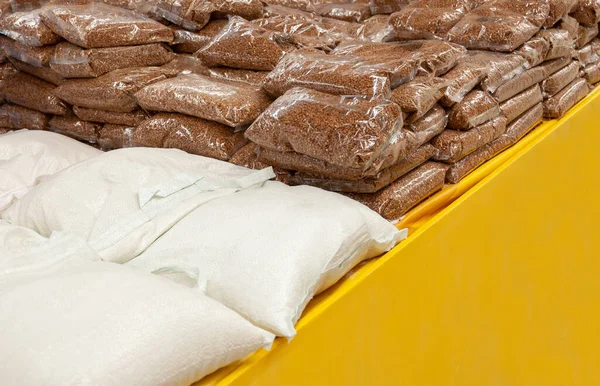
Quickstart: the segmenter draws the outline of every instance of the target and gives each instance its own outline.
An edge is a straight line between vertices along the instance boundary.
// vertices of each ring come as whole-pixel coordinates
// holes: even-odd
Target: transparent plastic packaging
[[[177,148],[189,153],[218,159],[226,161],[247,143],[242,132],[235,132],[229,128],[219,123],[181,114],[165,113],[158,113],[138,126],[134,133],[133,143],[137,146],[171,148]]]
[[[576,42],[576,48],[580,48],[587,44],[598,35],[599,31],[597,24],[591,27],[580,26],[578,30],[579,34],[578,33],[578,38]]]
[[[63,100],[72,105],[106,111],[123,112],[132,112],[139,107],[134,95],[138,91],[148,85],[168,78],[177,74],[174,70],[161,67],[142,67],[138,68],[116,70],[96,78],[86,79],[73,79],[68,81],[54,90],[54,94]]]
[[[584,66],[597,62],[600,59],[600,55],[594,49],[593,45],[590,43],[579,49],[576,54],[575,57],[580,63],[583,67]]]
[[[542,81],[541,86],[545,97],[549,97],[556,94],[563,89],[570,83],[578,77],[580,69],[580,63],[577,61],[572,61],[569,65],[565,67],[551,75],[549,77]]]
[[[30,65],[38,67],[48,67],[51,58],[54,52],[55,46],[50,46],[38,47],[30,46],[0,35],[0,46],[7,55]]]
[[[416,78],[409,82],[401,85],[391,92],[390,100],[400,106],[403,112],[410,114],[406,121],[408,124],[422,117],[441,99],[448,84],[448,81],[442,78],[421,76]]]
[[[162,66],[162,68],[175,72],[177,74],[208,74],[209,69],[203,65],[202,61],[191,55],[177,54],[173,60]]]
[[[533,67],[538,65],[542,63],[546,58],[550,50],[550,42],[543,37],[537,34],[533,38],[529,40],[520,47],[516,52],[519,55],[526,59],[529,63],[529,67]]]
[[[238,150],[228,161],[233,164],[251,169],[260,170],[266,168],[270,166],[258,160],[257,148],[255,144],[250,142]]]
[[[355,97],[340,97],[302,88],[294,88],[272,103],[250,127],[246,132],[246,137],[262,147],[281,152],[295,152],[327,162],[336,166],[366,170],[378,161],[382,164],[387,161],[393,163],[407,155],[411,149],[411,143],[402,130],[402,114],[400,108],[395,103],[370,101]]]
[[[573,81],[562,90],[553,96],[547,99],[544,103],[544,117],[547,118],[555,118],[554,119],[562,117],[566,112],[589,93],[590,87],[587,81],[581,78],[578,78]]]
[[[485,91],[492,93],[500,86],[525,71],[529,66],[527,60],[520,55],[478,51],[470,51],[464,61],[469,63],[476,64],[487,67],[487,74],[481,83],[481,88]]]
[[[11,104],[0,105],[0,127],[19,129],[44,130],[47,128],[49,117],[45,114],[41,112],[17,105]]]
[[[17,72],[3,78],[0,84],[0,94],[6,101],[46,113],[58,115],[62,115],[66,114],[68,110],[66,105],[54,94],[55,86],[49,83],[28,74],[21,72]]]
[[[360,202],[375,211],[388,220],[397,220],[412,208],[439,190],[443,187],[447,166],[443,164],[434,162],[427,162],[394,182],[387,187],[373,194],[348,194],[348,196]]]
[[[549,4],[544,1],[531,2],[526,0],[491,0],[470,12],[457,23],[448,33],[449,40],[463,45],[470,49],[480,49],[504,52],[512,52],[536,34],[548,17],[550,10]]]
[[[48,122],[48,130],[71,137],[78,140],[96,143],[98,138],[98,132],[102,126],[101,124],[83,121],[74,116],[55,116]]]
[[[97,144],[103,149],[108,150],[126,148],[133,146],[133,138],[135,127],[126,125],[110,124],[105,124],[98,130],[97,137]]]
[[[541,102],[507,126],[506,133],[499,138],[484,146],[457,162],[450,166],[446,174],[446,182],[453,184],[457,183],[479,166],[495,156],[502,151],[516,143],[542,121],[543,111]]]
[[[38,47],[55,44],[61,41],[61,37],[56,34],[43,23],[40,16],[40,10],[35,10],[26,12],[17,12],[8,15],[0,19],[0,33],[23,44],[34,47]]]
[[[374,42],[390,42],[396,40],[396,37],[394,29],[390,23],[388,15],[374,15],[363,22],[363,26],[360,30],[358,37],[362,40]]]
[[[211,67],[213,68],[208,68],[206,74],[212,78],[235,82],[239,82],[261,88],[269,72],[267,71],[257,71],[251,70],[235,69],[224,67]]]
[[[10,131],[12,130],[9,128],[4,128],[0,127],[0,135],[5,134]]]
[[[239,17],[232,17],[227,25],[204,47],[195,54],[206,66],[224,66],[236,68],[255,70],[273,70],[281,58],[285,53],[298,47],[298,45],[290,35],[274,32],[258,26]]]
[[[505,101],[532,86],[539,83],[553,74],[571,63],[572,60],[569,56],[549,61],[543,63],[526,71],[520,75],[512,79],[501,86],[493,93],[494,97],[500,102]]]
[[[150,44],[146,45],[103,48],[84,49],[70,43],[65,42],[57,45],[53,55],[50,60],[50,67],[64,78],[84,78],[97,77],[112,71],[125,68],[153,66],[159,66],[167,63],[174,58],[174,54],[165,46],[161,44]]]
[[[259,0],[194,0],[194,1],[190,8],[192,12],[212,14],[213,18],[218,18],[225,17],[228,15],[234,15],[239,16],[247,20],[253,20],[262,17],[264,4]]]
[[[576,4],[578,0],[547,0],[549,4],[550,8],[549,14],[545,21],[543,25],[544,27],[549,28],[553,26],[563,18],[568,15]]]
[[[489,93],[479,90],[473,90],[466,95],[461,102],[455,104],[451,109],[449,113],[448,128],[456,130],[467,130],[480,125],[487,121],[500,115],[500,109],[498,103]]]
[[[313,1],[309,0],[267,0],[264,2],[272,6],[281,6],[299,10],[307,12],[314,12],[314,8]]]
[[[454,163],[458,161],[474,151],[496,139],[506,131],[507,118],[501,115],[489,121],[470,130],[466,131],[446,130],[432,140],[431,144],[438,150],[432,159],[449,163]]]
[[[365,95],[386,98],[391,92],[391,83],[386,71],[372,66],[361,58],[354,55],[335,55],[319,52],[299,50],[285,55],[273,71],[266,76],[264,84],[264,89],[273,96],[278,96],[295,87],[305,87],[335,95]],[[413,65],[411,69],[406,70],[410,78],[414,77],[416,71]],[[406,68],[411,64],[405,64]]]
[[[155,21],[128,10],[103,4],[93,4],[89,5],[51,6],[42,9],[41,17],[44,23],[55,33],[72,43],[85,48],[100,48],[137,45],[166,42],[170,43],[173,39],[173,34],[171,29]]]
[[[390,20],[390,24],[392,25],[399,40],[434,39],[445,39],[450,29],[468,13],[471,9],[471,5],[469,1],[461,0],[423,0],[413,2],[404,7],[402,10],[391,15]]]
[[[452,69],[441,77],[448,82],[448,84],[440,101],[443,106],[450,107],[464,98],[466,94],[475,88],[488,74],[488,64],[475,61],[464,60],[460,62]]]
[[[590,64],[584,67],[584,69],[582,70],[580,75],[590,83],[588,84],[595,84],[599,82],[600,80],[600,62],[595,62],[597,63]]]
[[[41,67],[33,66],[29,64],[12,57],[8,58],[14,67],[20,71],[24,72],[37,77],[50,83],[57,86],[63,84],[66,80],[57,73],[48,67]]]
[[[536,35],[545,39],[549,44],[549,49],[544,59],[545,60],[549,60],[573,55],[575,42],[571,37],[568,31],[559,29],[545,29],[547,30],[542,30]]]
[[[370,0],[370,6],[372,15],[385,14],[391,14],[395,12],[401,11],[409,2],[406,0]]]
[[[415,133],[417,137],[417,141],[420,143],[426,143],[439,134],[445,129],[448,119],[448,114],[441,106],[435,105],[430,111],[421,118],[405,126],[405,128]]]
[[[580,24],[576,19],[568,15],[563,17],[557,25],[557,28],[568,32],[570,37],[574,42],[579,36],[579,28]]]
[[[574,18],[581,24],[588,27],[592,27],[600,22],[600,3],[596,0],[578,0],[570,15]]]
[[[414,151],[394,165],[382,170],[375,176],[357,180],[339,180],[307,175],[301,173],[289,174],[284,178],[284,182],[290,185],[309,185],[332,191],[351,193],[374,193],[384,188],[412,170],[428,161],[435,153],[435,148],[429,144],[425,144]]]
[[[160,0],[142,1],[135,1],[134,7],[137,12],[157,20],[163,20],[191,31],[200,30],[209,22],[211,16],[210,12],[197,12],[191,7],[196,0]]]
[[[197,31],[190,31],[183,29],[173,29],[174,37],[171,46],[175,52],[182,53],[194,53],[208,44],[224,27],[228,22],[225,20],[213,20],[201,29]]]
[[[124,126],[136,126],[148,118],[148,115],[142,110],[135,110],[131,112],[117,112],[105,111],[76,106],[73,106],[73,111],[78,118],[85,121],[105,123]]]
[[[344,3],[340,4],[334,3],[326,3],[324,4],[318,4],[314,5],[315,13],[321,16],[344,21],[360,23],[372,16],[369,4],[361,3]]]
[[[250,124],[270,105],[271,100],[264,91],[254,86],[238,82],[230,82],[195,74],[189,74],[158,82],[148,86],[136,93],[135,97],[142,108],[148,111],[177,112],[220,123],[232,127],[238,127]]]
[[[539,103],[543,102],[543,95],[540,86],[537,84],[500,104],[500,108],[502,113],[507,119],[509,123]]]

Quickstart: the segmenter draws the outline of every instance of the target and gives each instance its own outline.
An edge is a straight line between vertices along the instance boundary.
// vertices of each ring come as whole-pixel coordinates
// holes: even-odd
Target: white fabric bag
[[[91,249],[78,249],[72,244],[71,253],[61,254],[64,239],[44,239],[22,229],[0,226],[0,234],[16,236],[33,245],[28,255],[23,248],[13,245],[11,249],[15,254],[3,253],[0,258],[0,385],[179,385],[190,384],[221,367],[245,357],[259,348],[270,346],[275,336],[254,326],[238,314],[204,295],[160,277],[137,271],[125,266],[100,261]]]
[[[361,204],[344,196],[308,186],[289,187],[281,183],[269,181],[262,186],[219,198],[196,209],[155,242],[142,254],[129,262],[130,266],[150,272],[156,272],[166,267],[196,269],[207,281],[206,294],[235,310],[257,325],[278,335],[290,337],[295,334],[294,325],[308,302],[314,295],[329,287],[362,260],[380,255],[390,249],[406,236],[406,231],[400,231],[377,214]]]
[[[127,148],[108,152],[79,163],[45,180],[2,213],[2,217],[13,224],[27,227],[47,236],[56,231],[68,231],[86,241],[99,253],[103,260],[123,263],[139,254],[158,237],[195,208],[213,199],[256,185],[260,185],[275,175],[271,168],[256,171],[213,159],[189,154],[175,149]]]
[[[23,196],[43,178],[54,174],[76,163],[102,153],[101,151],[62,135],[45,131],[37,131],[21,130],[0,135],[0,211],[11,205],[13,201]]]

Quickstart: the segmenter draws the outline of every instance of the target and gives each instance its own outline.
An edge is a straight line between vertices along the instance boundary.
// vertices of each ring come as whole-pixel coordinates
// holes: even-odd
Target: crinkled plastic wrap
[[[562,90],[560,92],[549,98],[544,103],[544,117],[549,118],[560,118],[572,107],[589,93],[590,87],[587,81],[581,78],[578,78],[573,81]]]
[[[208,69],[202,62],[202,61],[192,55],[178,54],[173,60],[162,66],[162,68],[167,69],[178,74],[208,74]]]
[[[266,168],[270,166],[258,160],[257,148],[255,144],[250,142],[237,151],[228,161],[229,162],[236,165],[241,166],[252,169],[259,170]]]
[[[196,0],[159,0],[145,1],[141,1],[135,1],[135,9],[137,12],[157,20],[165,20],[169,22],[191,31],[199,30],[205,26],[209,21],[211,16],[210,12],[196,12],[192,7]]]
[[[543,101],[542,91],[539,85],[537,84],[500,104],[500,108],[502,113],[507,119],[509,123],[539,103]]]
[[[362,203],[378,213],[385,218],[392,221],[398,219],[415,206],[438,191],[443,187],[447,166],[443,164],[434,162],[427,162],[394,182],[387,187],[373,194],[348,194],[348,196]]]
[[[430,111],[421,118],[405,126],[406,129],[410,130],[416,134],[418,143],[425,143],[429,141],[444,130],[447,124],[448,118],[447,112],[439,105],[435,105]]]
[[[219,123],[181,114],[165,113],[159,113],[144,122],[137,127],[134,133],[133,143],[137,146],[172,148],[176,148],[190,153],[222,160],[227,160],[236,152],[247,143],[242,132],[235,132],[229,128]]]
[[[390,42],[396,40],[395,32],[389,21],[389,15],[374,15],[363,22],[363,27],[360,28],[358,38],[362,40],[374,42]]]
[[[155,21],[128,10],[103,4],[93,4],[80,6],[76,5],[70,6],[50,6],[42,9],[41,17],[44,23],[55,33],[71,43],[87,48],[99,48],[136,45],[165,42],[170,43],[173,39],[173,34],[171,29]]]
[[[0,21],[0,33],[9,37],[23,44],[36,47],[55,44],[59,42],[61,38],[45,25],[42,21],[40,15],[40,10],[25,12],[17,12],[3,17]]]
[[[576,4],[571,13],[572,18],[573,17],[581,24],[588,27],[592,27],[600,22],[600,2],[597,0],[578,0]]]
[[[461,160],[451,165],[446,174],[446,182],[453,184],[457,183],[479,166],[487,161],[505,149],[515,144],[524,136],[542,121],[543,109],[541,102],[507,126],[506,133],[497,139],[475,151]]]
[[[387,98],[391,92],[391,83],[386,70],[365,62],[362,58],[355,55],[335,55],[312,51],[299,50],[285,55],[273,71],[266,76],[264,83],[264,89],[273,96],[278,96],[295,87],[304,87],[331,94],[340,95],[366,95],[381,98]],[[412,80],[417,69],[413,66],[405,71]],[[410,63],[404,63],[403,66],[409,67]]]
[[[173,29],[174,38],[171,46],[175,52],[182,53],[194,53],[208,44],[224,27],[228,22],[225,20],[212,20],[204,27],[198,31],[190,31],[183,29]]]
[[[547,30],[542,30],[536,35],[545,39],[549,44],[549,49],[544,59],[545,60],[549,60],[573,55],[575,42],[571,37],[568,31],[559,29],[545,29]]]
[[[573,9],[576,4],[578,0],[546,0],[549,4],[550,8],[550,12],[543,25],[544,27],[548,28],[553,26],[569,13]]]
[[[410,114],[406,121],[410,123],[422,117],[441,99],[449,82],[443,78],[420,76],[407,83],[401,85],[392,91],[390,100],[398,104],[401,108],[403,112]]]
[[[4,128],[0,127],[0,135],[6,134],[8,132],[12,130],[9,128]]]
[[[49,83],[28,74],[21,72],[17,72],[3,78],[0,84],[0,96],[6,101],[46,113],[58,115],[62,115],[66,114],[68,110],[66,105],[54,94],[55,86]]]
[[[542,36],[538,36],[539,33],[522,45],[515,53],[521,56],[527,60],[530,68],[538,65],[542,63],[546,58],[550,49],[550,42]]]
[[[362,22],[370,17],[371,17],[371,10],[369,4],[361,3],[327,3],[323,4],[314,4],[315,13],[321,16],[328,17],[334,19],[357,23]]]
[[[435,153],[435,148],[429,144],[425,144],[394,165],[381,171],[375,176],[353,181],[354,180],[338,180],[303,174],[302,173],[288,174],[283,181],[290,185],[309,185],[332,191],[351,193],[374,193],[384,188],[412,170],[428,161]]]
[[[76,106],[74,106],[73,111],[77,117],[78,117],[82,120],[87,121],[113,124],[117,125],[132,126],[136,126],[148,118],[148,115],[142,110],[137,110],[130,112],[117,112],[105,111]]]
[[[97,144],[103,149],[108,150],[126,148],[133,146],[133,141],[134,131],[137,129],[133,126],[112,124],[105,124],[98,130],[97,137]]]
[[[600,56],[598,52],[594,50],[594,46],[590,43],[579,49],[576,54],[575,57],[580,63],[583,66],[594,63],[600,60]]]
[[[38,67],[48,67],[51,58],[54,52],[55,46],[50,46],[38,47],[30,46],[0,35],[0,46],[6,54],[30,65]]]
[[[557,28],[563,30],[568,31],[569,35],[573,41],[577,40],[579,36],[579,26],[580,26],[578,21],[572,17],[567,15],[568,16],[563,17],[557,25]]]
[[[173,59],[174,55],[168,48],[161,44],[152,44],[136,46],[130,46],[103,48],[84,49],[67,42],[58,44],[50,61],[50,67],[64,78],[82,78],[97,77],[112,71],[125,68],[153,66],[159,66],[169,62]]]
[[[50,83],[57,86],[63,84],[66,80],[57,73],[48,67],[41,67],[33,66],[29,64],[12,57],[8,58],[13,65],[13,66],[20,71],[24,72],[37,77]]]
[[[191,7],[192,12],[201,13],[207,13],[217,17],[226,17],[226,15],[234,15],[242,17],[247,20],[253,20],[262,17],[264,4],[259,0],[194,0],[194,1]]]
[[[506,128],[507,118],[501,115],[489,121],[470,130],[466,131],[446,130],[432,140],[431,144],[435,147],[437,151],[433,158],[435,160],[454,163],[486,144],[496,139],[505,132]]]
[[[251,70],[235,69],[224,67],[213,67],[208,69],[206,74],[212,78],[236,82],[240,82],[260,88],[269,72],[267,71],[257,71]]]
[[[55,116],[48,122],[48,130],[58,133],[69,136],[78,140],[96,143],[98,138],[98,132],[102,126],[101,124],[83,121],[74,116]]]
[[[220,123],[232,127],[238,127],[250,124],[270,105],[271,100],[265,92],[259,88],[238,82],[230,82],[195,74],[181,76],[155,83],[146,87],[135,94],[136,99],[142,108],[148,111],[177,112]]]
[[[309,0],[268,0],[264,1],[271,6],[281,6],[308,12],[314,12],[314,6],[313,1]]]
[[[423,0],[410,3],[400,11],[391,15],[390,20],[390,24],[392,25],[399,40],[432,39],[445,39],[450,29],[468,13],[471,9],[471,2],[464,0]]]
[[[580,48],[587,44],[598,35],[599,31],[597,24],[592,27],[579,26],[579,33],[578,38],[576,42],[576,48]]]
[[[556,72],[541,82],[541,86],[545,97],[549,97],[556,94],[563,89],[570,83],[578,77],[580,69],[580,63],[577,61],[572,61],[569,65]]]
[[[494,97],[500,102],[505,101],[532,86],[540,82],[559,70],[568,65],[571,61],[570,56],[547,61],[526,71],[520,75],[512,79],[501,86],[493,93]]]
[[[246,132],[246,137],[259,146],[273,150],[287,152],[297,152],[342,167],[366,170],[378,163],[390,162],[394,163],[408,154],[411,149],[411,142],[402,130],[402,114],[399,106],[391,102],[377,102],[355,97],[340,97],[302,88],[294,88],[272,103],[250,127]]]
[[[480,125],[487,121],[500,115],[500,109],[498,103],[489,93],[479,90],[473,90],[466,95],[461,102],[455,104],[451,109],[449,113],[448,128],[456,130],[467,130]]]
[[[399,11],[403,9],[409,2],[406,0],[370,0],[371,13],[374,15],[381,14],[391,14]]]
[[[497,88],[523,72],[530,66],[526,59],[519,55],[513,54],[507,54],[478,51],[471,51],[466,60],[472,63],[477,63],[481,65],[487,65],[487,76],[481,81],[481,88],[490,93],[495,92]]]
[[[470,12],[457,23],[448,33],[449,40],[463,45],[470,49],[480,49],[504,52],[512,52],[536,34],[549,15],[550,7],[546,1],[510,0],[491,0]]]
[[[11,104],[0,105],[0,127],[16,129],[46,130],[49,119],[47,115],[41,112],[17,105]]]
[[[213,40],[195,54],[208,66],[224,66],[236,68],[256,70],[272,70],[286,52],[298,47],[291,35],[270,31],[238,17],[232,17],[229,22]]]
[[[587,80],[591,85],[598,83],[600,80],[600,62],[595,62],[597,63],[590,64],[584,67],[585,68],[581,71],[580,76]]]
[[[176,71],[160,67],[142,67],[138,68],[116,70],[96,78],[86,79],[73,79],[58,87],[54,90],[54,94],[63,100],[73,105],[106,111],[123,112],[131,112],[139,107],[134,95],[137,91],[150,84],[166,79],[170,76],[176,75]]]
[[[440,101],[443,106],[450,107],[464,98],[466,94],[472,90],[487,76],[489,64],[473,61],[465,60],[460,62],[452,69],[441,77],[448,82],[448,84]]]

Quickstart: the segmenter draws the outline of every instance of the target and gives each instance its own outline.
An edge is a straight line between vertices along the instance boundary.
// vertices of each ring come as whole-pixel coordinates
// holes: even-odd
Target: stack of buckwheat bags
[[[105,150],[134,146],[174,148],[252,168],[274,167],[280,181],[293,185],[307,184],[348,195],[394,221],[448,183],[455,183],[493,156],[520,140],[544,118],[559,118],[590,91],[590,85],[600,81],[600,41],[596,39],[600,17],[600,2],[587,0],[419,0],[408,3],[397,0],[378,0],[331,3],[309,0],[213,0],[70,0],[28,1],[1,2],[0,41],[5,57],[0,82],[0,124],[3,130],[23,128],[56,131],[97,145]]]

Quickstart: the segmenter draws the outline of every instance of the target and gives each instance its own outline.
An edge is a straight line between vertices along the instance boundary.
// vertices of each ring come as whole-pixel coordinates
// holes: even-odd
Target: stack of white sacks
[[[356,264],[390,250],[407,235],[369,209],[348,197],[307,186],[291,187],[272,181],[272,169],[254,170],[172,149],[129,148],[104,153],[69,138],[52,132],[23,130],[0,135],[0,354],[0,383],[8,385],[71,384],[189,384],[223,366],[270,346],[275,336],[294,337],[296,323],[310,299],[336,282]]]

